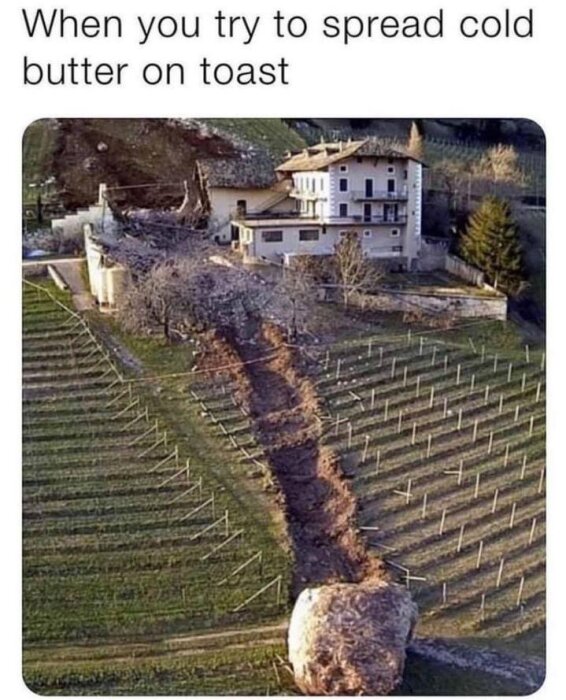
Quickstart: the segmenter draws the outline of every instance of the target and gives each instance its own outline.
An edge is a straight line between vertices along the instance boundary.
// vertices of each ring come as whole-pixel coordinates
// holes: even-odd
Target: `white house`
[[[415,268],[421,244],[422,163],[405,153],[388,147],[373,138],[360,141],[319,144],[289,156],[276,170],[280,182],[288,182],[290,187],[288,199],[293,202],[293,210],[279,211],[268,208],[258,211],[250,207],[235,216],[232,222],[244,260],[251,262],[283,262],[290,256],[299,254],[330,255],[341,237],[349,233],[357,235],[367,256],[386,261],[392,266],[410,270]]]
[[[221,243],[227,243],[238,238],[238,231],[231,226],[234,217],[246,215],[249,210],[258,213],[264,213],[268,210],[280,213],[294,210],[294,202],[288,198],[291,186],[288,180],[278,180],[274,168],[274,161],[266,150],[251,149],[241,150],[233,157],[199,159],[196,165],[197,177],[204,207],[209,212],[208,227],[211,238]]]

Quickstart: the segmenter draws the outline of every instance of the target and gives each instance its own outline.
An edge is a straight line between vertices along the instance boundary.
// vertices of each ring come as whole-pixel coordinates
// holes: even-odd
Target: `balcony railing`
[[[236,210],[232,214],[232,220],[243,220],[247,219],[252,220],[275,219],[282,219],[317,218],[319,217],[308,216],[298,211],[290,211],[286,212],[282,211],[260,211],[262,212]]]
[[[353,201],[404,201],[408,199],[408,193],[405,191],[396,191],[392,192],[386,191],[374,191],[370,194],[365,191],[354,191],[351,193]]]
[[[309,200],[321,200],[325,201],[327,199],[326,195],[322,192],[313,192],[312,190],[308,190],[293,188],[289,193],[290,197]]]
[[[361,215],[335,216],[325,217],[325,221],[332,223],[361,223],[385,225],[397,224],[402,225],[407,223],[407,215],[396,215],[398,216],[388,215],[390,216],[376,215],[369,216]]]
[[[341,224],[345,225],[354,223],[359,224],[388,225],[403,225],[407,223],[407,215],[387,216],[380,215],[364,216],[364,214],[343,216],[327,216],[323,217],[316,215],[296,211],[280,212],[259,212],[249,211],[245,212],[234,212],[232,216],[233,220],[266,220],[295,219],[299,220],[303,219],[311,221],[315,220],[322,224]]]

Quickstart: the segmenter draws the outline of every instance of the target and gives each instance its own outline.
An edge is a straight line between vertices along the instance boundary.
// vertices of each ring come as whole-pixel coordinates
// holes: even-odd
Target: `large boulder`
[[[406,648],[417,620],[417,608],[408,591],[400,585],[381,580],[358,583],[333,584],[303,590],[297,600],[291,617],[288,642],[289,656],[298,686],[304,693],[312,695],[382,695],[390,693],[402,679]]]

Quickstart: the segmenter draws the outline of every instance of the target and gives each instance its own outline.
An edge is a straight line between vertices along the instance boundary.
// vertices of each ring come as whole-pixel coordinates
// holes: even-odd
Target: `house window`
[[[398,229],[392,229],[390,233],[391,237],[399,237],[400,235],[400,230]]]
[[[312,184],[312,192],[314,193],[316,190],[316,182],[315,178],[312,178],[311,182]]]
[[[388,166],[387,171],[389,173],[395,173],[395,167],[393,166]]]
[[[299,230],[299,241],[319,241],[319,230],[312,230]]]
[[[263,242],[270,243],[283,242],[283,230],[263,230],[262,233],[262,238]]]
[[[372,207],[371,203],[364,203],[363,208],[363,217],[364,221],[371,221],[372,217]]]
[[[346,165],[340,165],[339,167],[339,171],[342,173],[347,173],[348,171],[348,166]]]
[[[403,175],[403,179],[406,180],[408,179],[408,169],[404,169]]]
[[[245,215],[247,211],[247,202],[245,199],[241,199],[236,201],[236,205],[237,213],[240,216],[245,216]]]
[[[339,206],[339,216],[342,217],[347,217],[348,215],[348,204],[346,203],[340,203]]]
[[[372,233],[372,231],[370,230],[364,230],[363,235],[367,238],[371,237]]]
[[[342,192],[347,192],[348,190],[348,178],[340,178],[339,181],[339,191]]]

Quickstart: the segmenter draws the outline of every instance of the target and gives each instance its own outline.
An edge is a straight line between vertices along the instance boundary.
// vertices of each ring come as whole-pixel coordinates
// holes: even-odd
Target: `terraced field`
[[[24,284],[23,349],[23,568],[25,676],[34,687],[50,687],[47,676],[64,677],[65,662],[58,666],[57,655],[70,645],[109,646],[176,635],[190,635],[278,624],[287,608],[288,560],[268,527],[260,527],[233,491],[198,463],[187,444],[174,442],[163,420],[150,409],[143,394],[137,392],[120,374],[84,321],[59,303],[61,295],[28,283]],[[246,687],[244,692],[265,692],[268,682]],[[273,684],[273,665],[262,664]],[[79,681],[67,678],[63,686],[74,687]],[[242,651],[242,663],[253,650]],[[121,675],[118,684],[128,683]]]
[[[346,472],[352,480],[360,505],[360,523],[377,555],[383,556],[413,591],[421,610],[421,633],[432,634],[511,637],[544,624],[545,584],[545,389],[544,356],[525,347],[525,352],[500,354],[482,347],[449,346],[434,340],[408,336],[388,343],[375,337],[337,345],[323,358],[317,384],[327,403],[325,441],[342,454]]]

